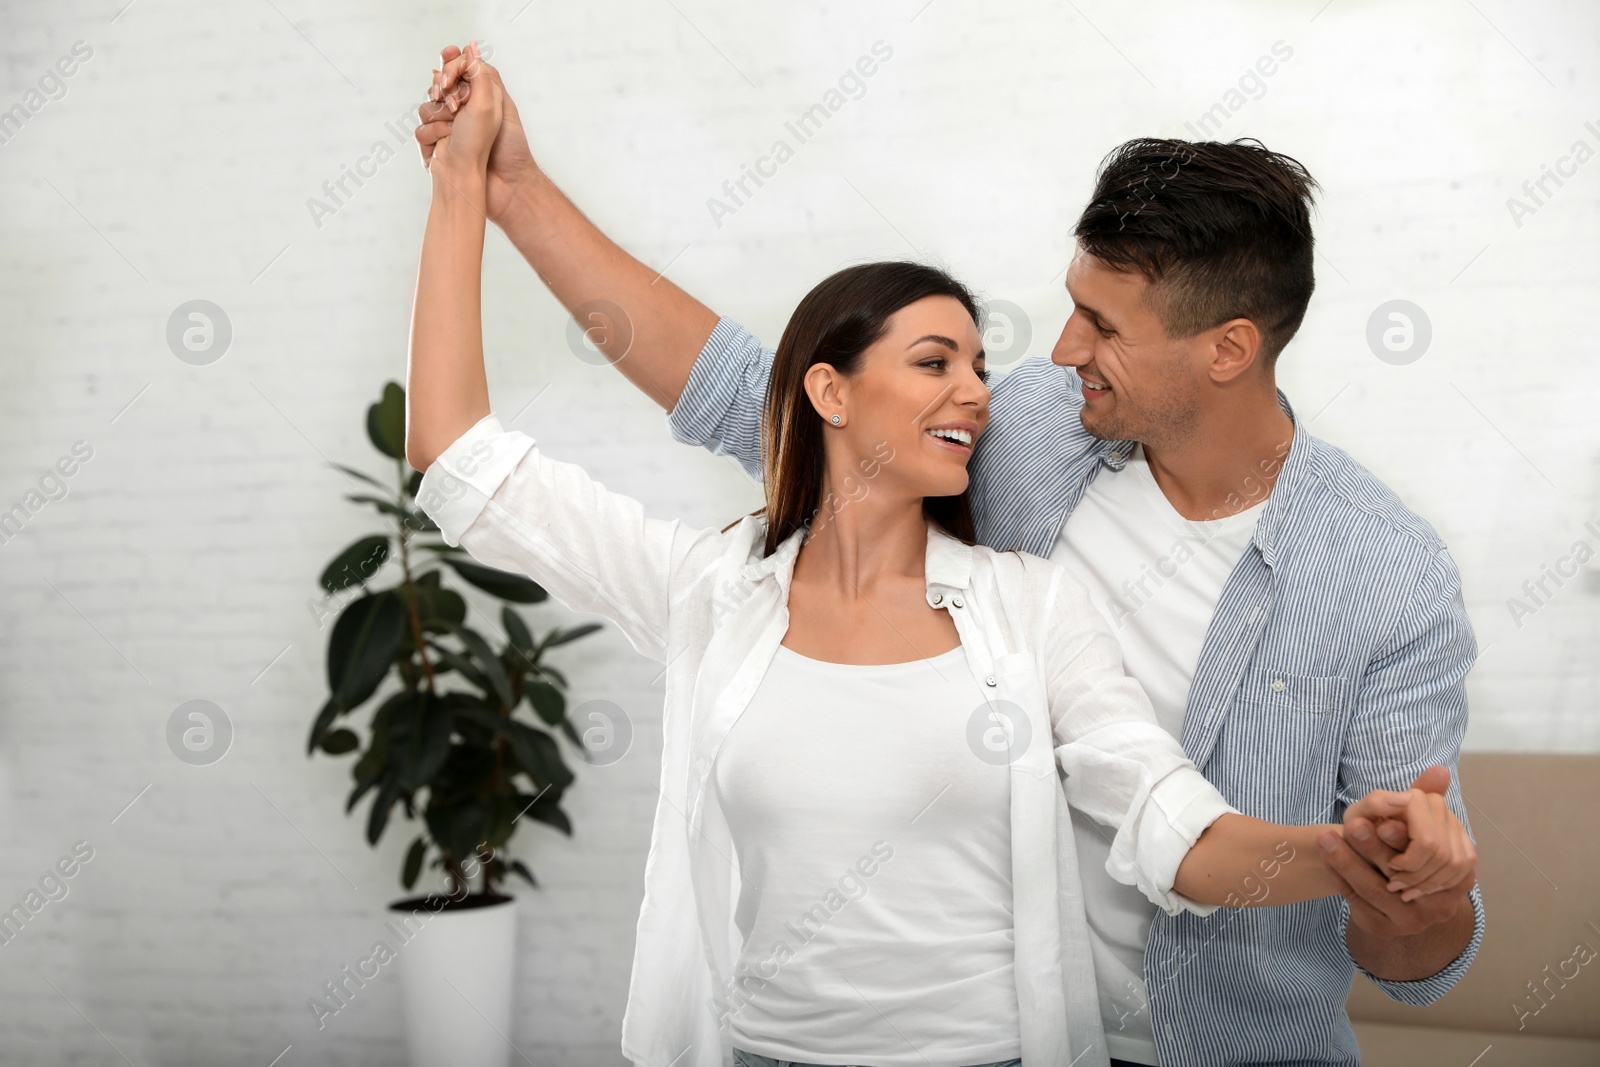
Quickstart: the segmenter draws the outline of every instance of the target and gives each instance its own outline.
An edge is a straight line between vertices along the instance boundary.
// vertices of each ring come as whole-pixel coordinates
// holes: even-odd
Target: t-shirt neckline
[[[1153,493],[1169,520],[1184,527],[1225,531],[1256,522],[1261,510],[1271,498],[1270,494],[1249,507],[1233,514],[1212,519],[1189,519],[1177,511],[1150,471],[1142,443],[1136,443],[1124,469],[1131,469],[1135,477],[1147,491]]]
[[[852,664],[821,660],[806,656],[780,643],[777,649],[777,656],[799,666],[815,670],[857,674],[868,673],[898,674],[915,672],[934,666],[942,666],[958,659],[964,654],[964,645],[958,645],[945,653],[914,660],[880,664]]]

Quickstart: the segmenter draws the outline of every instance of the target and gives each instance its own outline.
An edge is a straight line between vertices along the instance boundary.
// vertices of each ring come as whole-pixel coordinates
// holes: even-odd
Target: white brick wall
[[[1505,202],[1580,139],[1600,150],[1596,10],[1583,3],[1320,5],[963,5],[950,0],[770,5],[658,4],[178,4],[7,5],[0,13],[0,108],[11,108],[80,40],[93,52],[0,148],[1,508],[11,508],[79,440],[94,452],[0,556],[0,906],[10,907],[81,839],[95,855],[0,955],[0,1063],[213,1064],[327,1064],[395,1063],[400,1051],[397,985],[381,978],[317,1032],[305,1000],[376,939],[407,837],[399,826],[375,852],[342,811],[349,762],[302,756],[306,727],[321,698],[325,637],[303,605],[326,558],[369,527],[322,456],[377,472],[361,416],[383,379],[401,376],[427,183],[407,146],[319,228],[305,205],[419,99],[441,42],[490,41],[547,167],[596,220],[680,283],[772,340],[804,289],[845,261],[918,252],[937,257],[986,292],[1027,307],[1041,357],[1065,319],[1066,233],[1104,151],[1136,133],[1179,136],[1279,40],[1294,54],[1225,120],[1219,136],[1253,135],[1303,160],[1324,184],[1317,300],[1281,366],[1300,414],[1375,470],[1443,531],[1461,564],[1484,655],[1471,680],[1476,748],[1600,749],[1600,581],[1572,580],[1519,629],[1505,603],[1567,550],[1600,515],[1600,374],[1592,325],[1600,161],[1586,163],[1518,227]],[[616,766],[586,769],[570,797],[576,840],[534,826],[517,841],[545,888],[520,893],[518,1048],[536,1063],[616,1064],[659,745],[657,673],[613,631],[568,650],[577,699],[610,698],[636,716],[636,750]],[[486,326],[495,405],[509,415],[550,385],[517,424],[661,514],[717,525],[757,505],[759,494],[730,463],[671,446],[659,413],[614,374],[568,354],[562,314],[507,243],[489,240]],[[705,204],[880,39],[894,56],[762,189],[717,227]],[[237,732],[226,760],[195,768],[173,759],[163,736],[172,709],[195,697],[223,705]],[[221,304],[234,326],[231,350],[210,367],[180,363],[163,341],[168,313],[195,297]],[[1407,367],[1379,362],[1363,340],[1368,314],[1393,297],[1420,303],[1433,321],[1432,349]]]

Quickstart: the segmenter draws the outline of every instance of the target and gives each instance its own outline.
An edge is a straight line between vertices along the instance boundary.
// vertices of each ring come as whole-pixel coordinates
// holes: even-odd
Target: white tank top
[[[1020,1056],[1014,964],[1008,768],[979,758],[968,745],[967,721],[987,702],[960,647],[930,659],[884,665],[846,665],[814,660],[781,646],[760,685],[718,751],[712,775],[742,869],[735,923],[744,937],[729,1028],[734,1047],[777,1059],[890,1067],[953,1067]]]

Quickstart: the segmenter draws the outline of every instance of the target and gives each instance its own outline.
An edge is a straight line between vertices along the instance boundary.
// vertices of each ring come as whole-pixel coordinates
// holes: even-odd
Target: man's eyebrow
[[[959,352],[959,346],[957,342],[951,338],[940,335],[933,334],[929,334],[916,339],[907,346],[907,350],[925,341],[933,341],[953,351]]]
[[[1095,309],[1080,302],[1074,301],[1075,307],[1089,315],[1100,325],[1115,330],[1115,326],[1103,315]]]

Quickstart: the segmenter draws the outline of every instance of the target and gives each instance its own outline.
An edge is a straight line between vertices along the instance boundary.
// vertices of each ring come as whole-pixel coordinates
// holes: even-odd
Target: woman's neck
[[[921,500],[891,500],[886,493],[870,491],[857,500],[840,499],[836,508],[824,504],[812,519],[811,528],[797,556],[792,580],[845,597],[864,596],[884,583],[924,577],[928,532]]]

